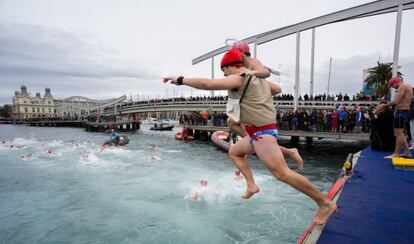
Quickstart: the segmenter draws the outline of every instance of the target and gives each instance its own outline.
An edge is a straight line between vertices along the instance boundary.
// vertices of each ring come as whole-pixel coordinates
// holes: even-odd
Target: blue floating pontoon
[[[362,150],[354,169],[354,175],[345,184],[337,202],[338,208],[338,212],[334,213],[325,226],[317,242],[322,244],[341,243],[414,243],[414,171],[401,168],[395,168],[392,163],[392,159],[383,158],[392,152],[386,152],[374,151],[370,148]]]

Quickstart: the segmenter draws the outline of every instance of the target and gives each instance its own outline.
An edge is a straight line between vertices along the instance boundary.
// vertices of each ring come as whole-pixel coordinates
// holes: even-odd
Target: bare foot
[[[383,157],[385,158],[397,158],[401,156],[398,154],[394,154],[394,153],[388,156]]]
[[[325,224],[331,215],[336,211],[337,207],[336,203],[330,202],[329,203],[320,207],[316,215],[314,220],[315,224],[320,225],[321,225]]]
[[[290,150],[292,154],[290,156],[299,169],[302,169],[304,166],[304,162],[297,149],[298,148],[291,148],[293,149],[288,149]]]
[[[243,199],[248,199],[252,197],[252,196],[260,191],[260,190],[256,185],[253,187],[249,187],[247,188],[245,193],[242,196]]]

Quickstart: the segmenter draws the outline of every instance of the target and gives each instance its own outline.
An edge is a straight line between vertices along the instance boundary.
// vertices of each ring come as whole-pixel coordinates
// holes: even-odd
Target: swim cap
[[[388,81],[388,85],[390,86],[393,86],[397,83],[401,82],[401,78],[397,76],[392,78]]]
[[[245,41],[238,41],[233,44],[233,48],[238,50],[244,54],[250,54],[250,49],[248,43]]]
[[[228,66],[232,66],[241,67],[242,65],[242,56],[240,52],[236,49],[232,49],[225,53],[221,61],[220,67],[223,69],[223,67]]]
[[[203,186],[207,186],[208,182],[206,178],[205,180],[204,178],[200,180],[200,184]]]

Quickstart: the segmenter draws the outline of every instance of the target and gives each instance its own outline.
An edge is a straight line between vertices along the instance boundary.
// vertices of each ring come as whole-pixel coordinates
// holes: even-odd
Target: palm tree
[[[389,94],[390,90],[388,84],[388,80],[392,78],[392,75],[393,63],[383,63],[377,62],[377,66],[369,68],[368,71],[369,75],[368,76],[365,80],[369,86],[371,86],[375,88],[375,93],[380,97],[386,96]],[[403,74],[402,73],[398,71],[396,76],[398,76],[402,79]]]

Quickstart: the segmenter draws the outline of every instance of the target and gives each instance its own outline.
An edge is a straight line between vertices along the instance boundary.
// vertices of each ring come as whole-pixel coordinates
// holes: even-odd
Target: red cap
[[[225,53],[221,61],[220,67],[222,68],[225,66],[230,66],[228,65],[237,66],[242,66],[242,55],[239,50],[232,48],[234,49],[232,49]]]
[[[250,53],[250,49],[248,43],[245,41],[238,41],[233,44],[233,48],[237,49],[238,50],[243,53]]]
[[[206,178],[205,180],[204,178],[200,180],[200,184],[203,186],[207,186],[208,182]]]
[[[392,78],[388,81],[388,85],[391,86],[396,85],[394,84],[399,83],[401,82],[401,78],[397,76]]]

